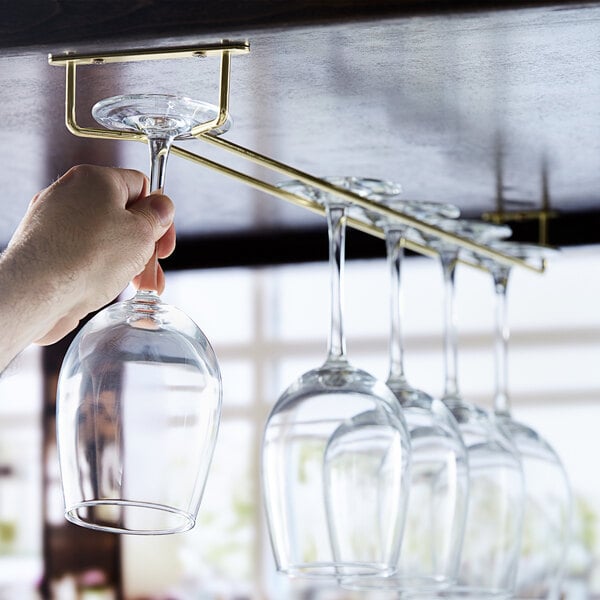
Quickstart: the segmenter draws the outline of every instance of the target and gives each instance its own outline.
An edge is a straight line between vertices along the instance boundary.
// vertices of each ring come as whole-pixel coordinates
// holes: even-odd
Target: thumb
[[[169,197],[159,192],[155,192],[141,199],[130,205],[126,210],[147,220],[150,224],[154,233],[154,240],[158,241],[173,223],[175,209],[173,203]]]

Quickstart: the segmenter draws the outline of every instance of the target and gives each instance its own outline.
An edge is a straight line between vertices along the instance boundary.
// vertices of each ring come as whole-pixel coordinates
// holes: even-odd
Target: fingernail
[[[151,199],[150,205],[157,215],[159,221],[162,226],[167,226],[171,224],[173,216],[172,212],[172,208],[169,202],[168,202],[161,196],[157,196]]]

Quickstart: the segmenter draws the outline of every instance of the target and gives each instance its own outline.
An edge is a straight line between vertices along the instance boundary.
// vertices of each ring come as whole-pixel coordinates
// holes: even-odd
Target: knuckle
[[[97,175],[99,167],[93,165],[85,164],[80,164],[72,167],[65,173],[61,179],[67,181],[72,180],[87,179],[92,176]]]

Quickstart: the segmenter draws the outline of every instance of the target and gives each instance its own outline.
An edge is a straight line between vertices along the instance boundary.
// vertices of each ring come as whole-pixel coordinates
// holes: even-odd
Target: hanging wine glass
[[[424,240],[416,230],[392,218],[370,211],[360,210],[372,223],[382,228],[385,233],[390,282],[391,331],[389,375],[386,382],[400,402],[411,438],[411,477],[408,508],[400,558],[397,571],[389,577],[346,578],[341,582],[344,587],[365,591],[373,590],[434,592],[450,585],[456,580],[465,523],[468,495],[468,471],[467,452],[455,419],[449,409],[438,399],[410,385],[405,375],[401,329],[400,279],[404,240],[411,240],[424,245]],[[451,205],[393,199],[382,201],[386,206],[423,221],[434,222],[441,217],[458,218],[459,210]]]
[[[385,384],[364,371],[354,367],[347,361],[342,319],[342,303],[346,204],[335,196],[297,182],[288,182],[281,187],[325,205],[328,219],[331,286],[331,318],[327,357],[323,365],[302,375],[284,391],[272,410],[265,427],[262,457],[262,480],[267,520],[277,569],[293,577],[336,578],[345,575],[370,575],[390,573],[396,568],[404,521],[410,473],[409,436],[395,396]],[[400,192],[396,186],[377,181],[351,177],[329,179],[329,183],[373,199]]]
[[[565,469],[557,453],[541,435],[526,425],[514,420],[511,413],[508,389],[508,349],[509,331],[507,315],[507,288],[512,267],[490,258],[478,254],[477,259],[490,271],[493,278],[496,298],[496,325],[495,342],[496,386],[494,398],[494,410],[497,420],[507,433],[519,452],[525,476],[525,511],[523,529],[523,539],[519,560],[515,597],[522,599],[535,599],[558,600],[561,596],[561,583],[569,538],[572,503],[570,486]],[[531,244],[499,241],[492,244],[492,248],[507,255],[533,262],[540,263],[557,251]]]
[[[469,466],[469,495],[466,524],[457,583],[448,590],[439,593],[443,598],[471,598],[479,600],[490,598],[510,598],[514,590],[524,508],[524,489],[523,472],[517,450],[503,431],[486,411],[465,401],[459,392],[457,374],[457,342],[454,304],[455,272],[461,248],[452,242],[428,236],[428,244],[438,252],[444,278],[444,303],[445,391],[442,399],[454,416],[467,449]],[[445,220],[437,224],[441,228],[485,245],[510,235],[510,228],[466,220]]]
[[[121,533],[162,534],[186,531],[194,525],[212,457],[219,423],[222,392],[220,372],[216,357],[206,337],[194,322],[181,311],[162,302],[158,292],[156,253],[141,277],[140,288],[132,299],[114,304],[97,314],[79,332],[66,353],[59,377],[57,407],[57,439],[66,518],[73,523],[94,529]],[[130,95],[105,99],[94,106],[93,114],[98,122],[110,129],[144,132],[148,139],[151,161],[151,190],[163,189],[166,163],[172,140],[186,138],[193,127],[211,121],[217,114],[216,107],[180,96],[158,95]]]

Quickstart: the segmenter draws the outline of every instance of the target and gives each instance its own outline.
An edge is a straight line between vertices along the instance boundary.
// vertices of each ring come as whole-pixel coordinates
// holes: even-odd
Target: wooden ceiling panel
[[[233,11],[202,22],[207,3],[175,2],[170,21],[155,2],[130,3],[126,16],[110,3],[88,2],[74,15],[75,3],[36,1],[31,7],[42,6],[37,21],[14,9],[4,26],[4,54],[0,59],[1,115],[0,158],[6,173],[5,208],[0,215],[0,246],[6,243],[32,194],[74,163],[93,162],[147,169],[146,151],[141,144],[75,139],[63,124],[64,69],[47,65],[47,52],[109,50],[126,47],[153,47],[212,42],[225,38],[250,41],[250,55],[232,58],[231,112],[235,123],[226,138],[316,175],[347,174],[393,179],[402,183],[406,197],[456,203],[470,218],[495,209],[500,195],[508,208],[540,208],[544,196],[570,226],[556,237],[569,243],[600,241],[600,235],[588,229],[600,207],[600,4],[479,3],[485,10],[473,10],[467,2],[450,11],[443,3],[412,2],[338,3],[339,19],[314,3],[290,2],[283,11],[268,2],[226,3]],[[176,157],[171,158],[166,188],[178,206],[178,228],[183,239],[270,235],[283,231],[294,233],[320,226],[322,219]],[[212,102],[216,101],[218,60],[212,58],[79,67],[79,120],[89,125],[91,104],[108,95],[131,92],[177,92]],[[282,178],[246,164],[197,140],[185,144],[189,149],[275,183]],[[106,10],[94,26],[92,6],[98,15],[102,3]],[[131,15],[144,15],[143,6],[149,7],[140,23],[132,23]],[[190,10],[186,21],[183,6]]]

